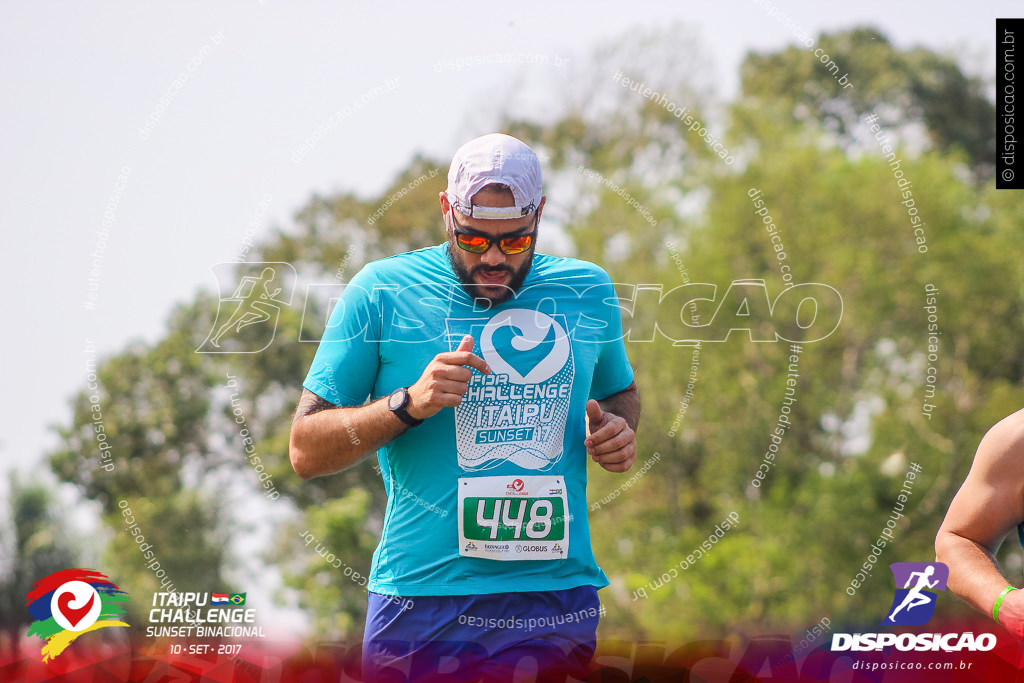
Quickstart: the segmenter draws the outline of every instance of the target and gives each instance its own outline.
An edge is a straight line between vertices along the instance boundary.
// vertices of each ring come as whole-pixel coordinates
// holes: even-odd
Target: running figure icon
[[[905,607],[908,612],[915,607],[932,603],[932,599],[928,594],[924,594],[923,590],[927,588],[931,589],[936,587],[940,581],[937,578],[933,583],[928,580],[934,573],[934,567],[930,565],[920,572],[914,572],[910,574],[904,588],[910,588],[910,590],[898,607],[896,607],[888,617],[889,621],[895,623],[894,616]],[[914,580],[914,577],[919,577],[915,586],[911,589],[911,584]]]
[[[273,312],[279,310],[278,304],[283,303],[275,298],[282,292],[281,288],[276,288],[272,293],[267,285],[274,280],[275,273],[273,268],[266,267],[258,278],[250,276],[244,277],[231,297],[222,301],[238,302],[236,310],[230,318],[219,330],[211,341],[212,346],[219,348],[221,338],[233,328],[236,333],[246,326],[270,320]],[[256,296],[260,285],[264,291]]]

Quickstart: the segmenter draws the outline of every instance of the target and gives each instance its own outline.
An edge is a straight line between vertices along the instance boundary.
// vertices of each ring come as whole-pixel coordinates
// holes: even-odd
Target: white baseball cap
[[[498,133],[491,133],[474,139],[461,146],[454,155],[449,170],[446,194],[451,205],[468,217],[488,219],[512,219],[524,217],[536,210],[542,198],[542,173],[537,155],[524,143],[515,137]],[[515,205],[510,207],[489,207],[472,204],[472,198],[485,186],[496,183],[508,186],[513,194]]]

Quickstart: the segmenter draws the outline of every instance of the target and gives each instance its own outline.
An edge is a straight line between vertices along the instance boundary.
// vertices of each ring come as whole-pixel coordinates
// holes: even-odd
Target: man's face
[[[450,259],[453,269],[469,295],[475,298],[486,298],[493,304],[499,304],[511,299],[523,283],[531,267],[536,241],[536,237],[531,248],[520,254],[506,255],[499,248],[497,240],[493,240],[487,252],[477,254],[464,250],[457,244],[453,229],[492,238],[502,237],[507,238],[531,233],[535,230],[546,198],[542,198],[540,204],[534,213],[521,219],[489,219],[471,218],[451,208],[443,191],[440,196],[445,217]],[[514,206],[514,199],[510,192],[484,188],[473,197],[473,203],[480,206],[501,207]]]

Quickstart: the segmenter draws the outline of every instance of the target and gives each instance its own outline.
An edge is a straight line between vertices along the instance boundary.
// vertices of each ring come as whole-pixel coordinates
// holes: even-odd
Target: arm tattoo
[[[303,388],[303,392],[298,403],[293,422],[297,420],[301,417],[309,416],[321,411],[340,407]]]

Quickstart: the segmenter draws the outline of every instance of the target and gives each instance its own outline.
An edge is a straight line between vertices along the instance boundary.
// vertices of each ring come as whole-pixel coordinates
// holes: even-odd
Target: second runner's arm
[[[991,617],[996,600],[1009,583],[1000,572],[994,555],[1002,539],[1024,520],[1024,410],[1006,418],[991,429],[982,440],[967,478],[953,500],[936,537],[935,546],[937,560],[949,566],[949,588],[977,610]],[[1004,597],[999,610],[999,622],[1020,637],[1024,637],[1024,591],[1012,591]]]

